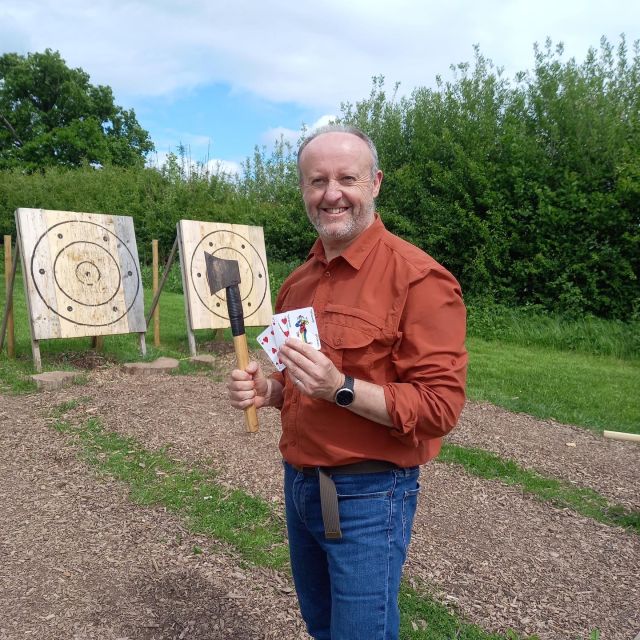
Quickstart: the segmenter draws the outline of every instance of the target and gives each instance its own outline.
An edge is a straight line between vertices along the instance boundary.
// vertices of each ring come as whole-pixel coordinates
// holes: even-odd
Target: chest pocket
[[[339,370],[354,376],[369,379],[371,370],[382,359],[388,360],[393,344],[395,336],[385,329],[385,321],[369,312],[341,305],[327,304],[323,312],[320,333],[323,350]]]

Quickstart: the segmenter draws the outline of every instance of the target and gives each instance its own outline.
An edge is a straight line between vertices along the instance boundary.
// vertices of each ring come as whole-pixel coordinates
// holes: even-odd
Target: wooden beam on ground
[[[602,435],[606,438],[620,440],[628,441],[632,441],[640,443],[640,434],[636,434],[632,433],[624,432],[609,431],[605,430]]]

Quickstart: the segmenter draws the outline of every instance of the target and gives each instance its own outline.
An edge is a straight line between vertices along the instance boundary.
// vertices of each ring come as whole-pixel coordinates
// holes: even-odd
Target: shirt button
[[[339,338],[336,338],[335,342],[337,345],[341,345],[342,343],[342,338],[338,337]]]
[[[331,275],[330,271],[327,271],[324,273],[325,277],[331,277]]]

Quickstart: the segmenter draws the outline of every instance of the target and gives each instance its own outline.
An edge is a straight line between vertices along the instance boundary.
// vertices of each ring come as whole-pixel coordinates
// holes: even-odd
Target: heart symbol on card
[[[273,354],[277,353],[277,349],[273,347],[272,346],[272,350],[271,348]]]
[[[283,331],[284,335],[287,337],[288,337],[290,332],[287,330],[288,331]]]
[[[265,345],[266,344],[269,342],[269,339],[266,335],[265,337],[263,337],[262,341]]]
[[[286,325],[288,323],[288,319],[286,318],[281,318],[281,322]]]

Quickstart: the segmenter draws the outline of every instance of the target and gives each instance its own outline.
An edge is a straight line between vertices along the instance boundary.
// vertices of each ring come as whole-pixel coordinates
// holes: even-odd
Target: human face
[[[311,141],[303,150],[300,159],[301,189],[308,217],[320,236],[328,259],[338,255],[363,231],[374,222],[374,199],[378,195],[383,173],[379,171],[372,175],[372,156],[367,144],[355,135],[341,132],[329,132],[321,135]]]

